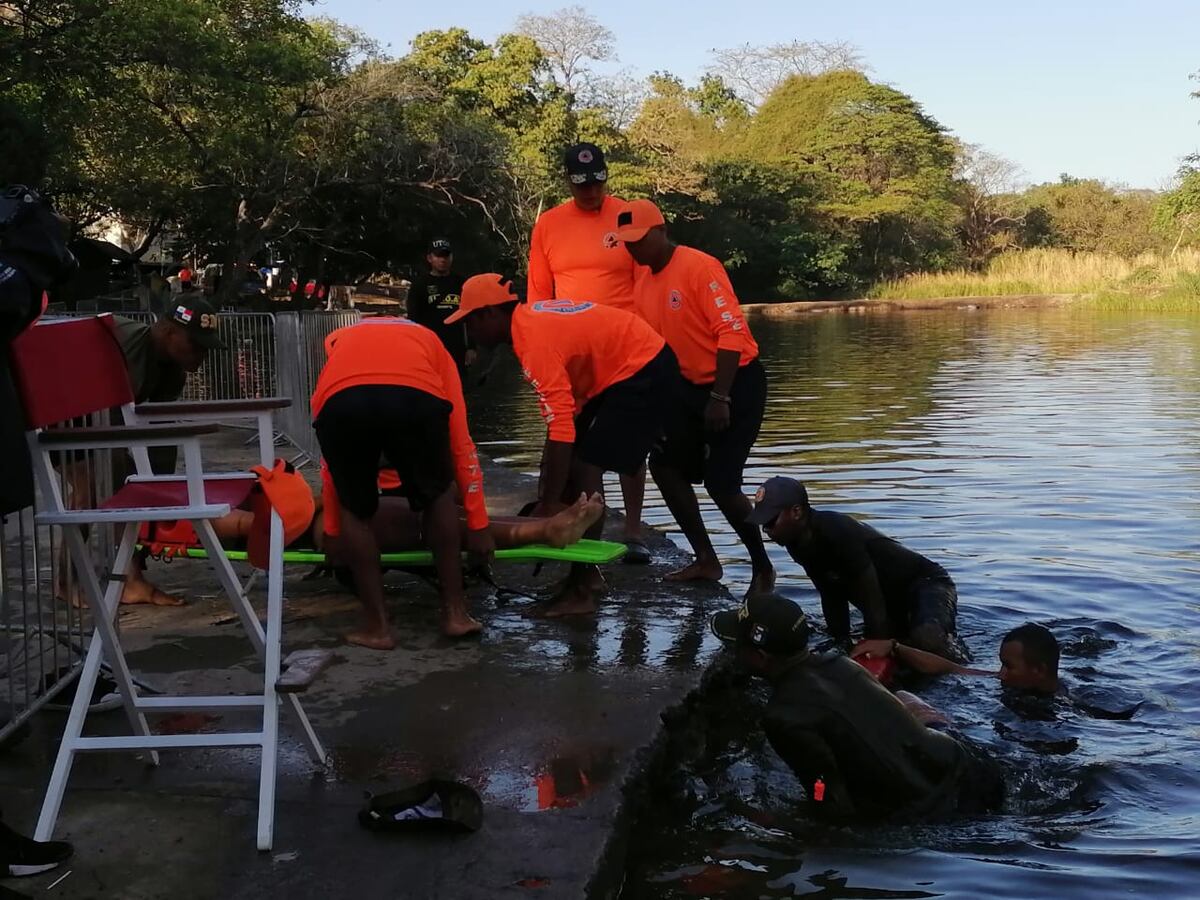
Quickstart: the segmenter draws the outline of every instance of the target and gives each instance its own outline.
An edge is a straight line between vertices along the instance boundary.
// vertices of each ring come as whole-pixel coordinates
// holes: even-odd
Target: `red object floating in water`
[[[895,660],[891,657],[858,656],[854,660],[869,672],[879,681],[887,687],[894,680],[896,667]]]
[[[543,878],[525,878],[514,882],[516,886],[528,888],[543,888],[549,886],[551,880]]]

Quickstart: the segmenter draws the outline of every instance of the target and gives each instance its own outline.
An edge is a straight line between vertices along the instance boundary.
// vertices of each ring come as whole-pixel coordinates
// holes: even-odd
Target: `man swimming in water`
[[[832,822],[902,820],[991,811],[999,808],[1003,798],[1003,780],[996,767],[973,746],[927,727],[863,668],[842,654],[817,654],[807,650],[809,627],[800,606],[776,594],[749,596],[740,609],[718,613],[710,620],[713,634],[736,649],[739,662],[756,675],[771,681],[772,693],[763,718],[764,731],[774,751],[791,767],[806,789],[813,813]]]
[[[965,646],[956,635],[957,590],[946,569],[847,514],[811,508],[805,486],[795,478],[775,477],[765,482],[756,495],[756,506],[747,521],[759,527],[801,565],[820,594],[827,630],[835,639],[844,640],[850,635],[849,605],[862,611],[866,638],[903,638],[914,646],[960,663],[970,658]]]
[[[894,658],[916,672],[929,675],[954,674],[998,677],[1003,687],[1040,696],[1053,696],[1064,691],[1058,673],[1060,649],[1055,636],[1042,625],[1027,623],[1011,630],[1003,637],[999,648],[1000,670],[992,671],[966,667],[934,654],[903,644],[893,639],[877,639],[861,641],[851,652],[852,658]]]

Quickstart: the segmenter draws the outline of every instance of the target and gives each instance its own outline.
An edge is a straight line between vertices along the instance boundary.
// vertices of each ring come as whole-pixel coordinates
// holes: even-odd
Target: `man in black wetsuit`
[[[902,703],[863,668],[842,654],[816,654],[807,650],[809,629],[803,612],[794,602],[773,593],[750,596],[739,610],[717,613],[710,621],[715,636],[736,648],[740,664],[773,684],[762,725],[773,750],[792,768],[808,793],[812,813],[833,822],[903,820],[982,812],[999,808],[1003,798],[1003,783],[997,767],[974,747],[923,725]]]
[[[800,563],[820,594],[827,630],[841,641],[850,635],[849,606],[853,605],[863,613],[865,638],[901,638],[912,646],[961,663],[970,656],[956,633],[957,594],[955,585],[946,569],[846,514],[811,508],[804,484],[794,479],[774,476],[759,489],[749,522],[761,527],[770,538],[786,548],[794,560]]]
[[[457,364],[461,376],[471,361],[472,354],[468,348],[464,326],[460,321],[450,325],[444,324],[446,318],[459,309],[461,293],[464,279],[453,271],[453,252],[448,240],[439,238],[432,241],[425,257],[426,267],[417,273],[410,286],[406,304],[407,318],[434,331]]]

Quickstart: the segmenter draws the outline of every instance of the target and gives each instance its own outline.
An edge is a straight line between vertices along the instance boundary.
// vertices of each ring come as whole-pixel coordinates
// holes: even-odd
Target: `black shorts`
[[[889,616],[895,618],[899,633],[920,649],[929,651],[961,663],[970,660],[969,651],[956,633],[957,599],[956,587],[949,575],[922,577],[909,588],[906,606],[903,610],[889,610]]]
[[[651,449],[662,433],[664,420],[671,405],[672,391],[680,378],[677,360],[669,347],[665,347],[635,374],[610,386],[587,402],[576,419],[575,453],[583,461],[604,470],[630,475],[636,473],[646,461]]]
[[[363,520],[373,517],[379,506],[378,473],[382,459],[397,470],[401,483],[399,492],[416,512],[422,510],[448,489],[454,480],[454,465],[450,447],[449,418],[453,406],[448,401],[413,388],[389,385],[359,385],[338,392],[327,400],[313,426],[341,506]]]
[[[698,385],[681,378],[678,390],[679,403],[674,403],[666,424],[665,436],[652,453],[652,462],[664,464],[679,471],[693,484],[703,483],[708,490],[741,490],[745,465],[759,432],[765,410],[767,391],[766,374],[760,360],[756,359],[739,369],[731,388],[730,428],[718,433],[710,432],[705,428],[704,413],[710,399],[712,384]]]

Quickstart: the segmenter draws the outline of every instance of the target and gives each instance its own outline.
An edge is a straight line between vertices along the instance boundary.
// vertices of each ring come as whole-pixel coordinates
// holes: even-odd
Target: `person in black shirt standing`
[[[474,352],[468,349],[464,326],[460,323],[445,325],[445,319],[459,308],[463,278],[452,271],[454,254],[448,240],[439,238],[433,240],[426,255],[427,271],[420,271],[413,280],[407,296],[407,315],[409,319],[434,331],[455,361],[461,376],[473,360]]]
[[[755,508],[747,521],[762,528],[768,537],[787,549],[790,556],[803,567],[819,593],[829,634],[841,640],[850,637],[849,607],[853,605],[863,613],[865,638],[897,638],[912,646],[960,663],[970,657],[956,633],[957,596],[955,584],[946,569],[867,525],[843,513],[811,508],[804,484],[794,479],[774,476],[758,490]]]

